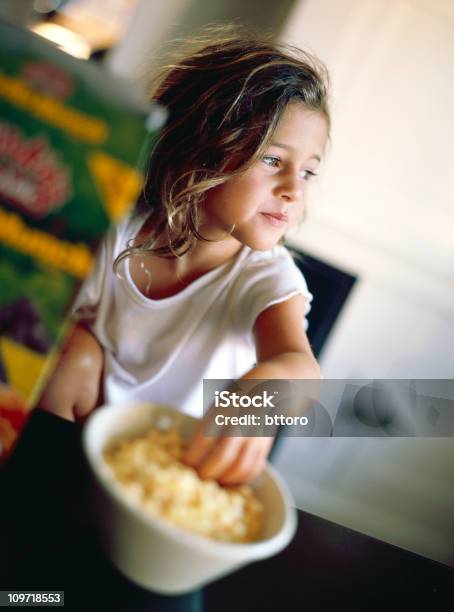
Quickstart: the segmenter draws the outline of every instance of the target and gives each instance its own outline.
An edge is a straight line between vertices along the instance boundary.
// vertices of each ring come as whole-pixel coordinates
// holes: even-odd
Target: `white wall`
[[[320,185],[313,194],[308,221],[295,242],[313,253],[358,274],[361,283],[323,357],[322,365],[327,377],[372,376],[403,377],[454,377],[454,343],[448,341],[454,334],[454,192],[451,179],[454,135],[452,112],[454,104],[454,3],[441,0],[307,0],[297,5],[282,38],[312,49],[327,65],[331,73],[333,122],[332,141]]]
[[[249,26],[258,31],[279,32],[296,0],[279,0],[279,2],[264,2],[260,0],[182,0],[139,0],[137,10],[129,31],[118,46],[107,59],[107,63],[112,71],[125,77],[136,78],[148,73],[161,61],[160,55],[168,42],[176,38],[185,38],[199,31],[202,26],[215,23],[229,23],[233,21]]]
[[[283,39],[311,49],[327,64],[332,76],[333,141],[320,182],[312,195],[308,221],[294,241],[315,255],[358,274],[361,278],[338,322],[320,361],[326,378],[454,378],[454,191],[452,180],[454,129],[454,3],[448,0],[300,0],[284,32]],[[286,438],[278,449],[277,465],[289,482],[299,507],[410,550],[454,566],[454,439],[406,439],[338,438],[314,439]]]

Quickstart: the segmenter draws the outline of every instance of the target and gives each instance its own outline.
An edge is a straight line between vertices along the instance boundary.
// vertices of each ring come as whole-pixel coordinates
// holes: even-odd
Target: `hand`
[[[250,480],[259,474],[265,466],[267,457],[273,443],[274,437],[208,437],[204,435],[204,424],[202,420],[199,425],[189,447],[183,457],[183,462],[196,469],[202,479],[215,479],[221,484],[225,485],[242,484]]]

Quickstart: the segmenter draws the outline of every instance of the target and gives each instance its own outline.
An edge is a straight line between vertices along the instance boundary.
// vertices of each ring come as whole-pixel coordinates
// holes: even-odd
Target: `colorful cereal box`
[[[20,431],[38,398],[68,327],[66,316],[79,285],[90,271],[97,246],[111,224],[117,222],[134,202],[142,185],[142,172],[149,148],[163,120],[163,109],[153,108],[134,94],[131,85],[115,78],[98,66],[69,56],[33,34],[0,21],[0,460],[11,450]]]

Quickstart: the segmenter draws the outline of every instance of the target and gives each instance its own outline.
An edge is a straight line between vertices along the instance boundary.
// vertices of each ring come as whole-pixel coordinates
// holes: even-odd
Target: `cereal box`
[[[0,21],[0,461],[10,452],[36,401],[51,370],[68,327],[66,316],[79,286],[90,271],[97,246],[111,224],[117,222],[134,202],[142,185],[142,172],[149,148],[163,120],[163,111],[146,104],[128,83],[118,80],[98,66],[69,56],[36,35]]]

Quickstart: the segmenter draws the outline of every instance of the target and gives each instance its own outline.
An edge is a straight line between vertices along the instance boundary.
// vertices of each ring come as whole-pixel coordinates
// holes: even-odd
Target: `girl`
[[[98,403],[101,377],[105,401],[140,399],[168,404],[199,417],[203,416],[201,389],[203,378],[299,379],[321,376],[306,335],[304,317],[312,297],[299,270],[281,243],[286,232],[303,218],[308,182],[315,176],[327,142],[329,127],[325,70],[313,57],[297,49],[254,38],[228,34],[221,37],[218,30],[215,40],[207,40],[161,72],[151,98],[168,109],[168,122],[152,151],[144,192],[133,214],[111,232],[102,246],[94,271],[83,287],[74,307],[79,320],[39,405],[69,419],[85,417]],[[223,484],[243,483],[261,472],[272,442],[272,438],[205,437],[201,425],[184,458],[204,478],[214,478]]]

